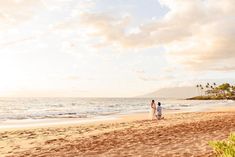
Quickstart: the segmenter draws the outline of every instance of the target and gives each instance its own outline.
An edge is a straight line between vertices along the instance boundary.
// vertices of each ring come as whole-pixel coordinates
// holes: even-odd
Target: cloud
[[[212,70],[217,71],[235,71],[235,66],[223,66],[219,67],[213,67]]]
[[[38,10],[39,8],[43,8],[44,7],[42,2],[40,1],[42,0],[4,0],[0,1],[0,29],[7,28],[10,26],[14,26],[14,25],[30,19]]]
[[[235,23],[232,19],[224,17],[226,19],[221,19],[221,21],[215,21],[202,26],[200,27],[204,27],[199,31],[195,31],[198,33],[193,35],[190,39],[184,40],[169,44],[166,49],[170,57],[175,61],[184,65],[188,68],[195,70],[211,70],[215,71],[228,70],[225,68],[218,68],[221,67],[231,67],[235,60],[235,48],[234,44],[235,40],[234,36],[235,34]]]
[[[69,75],[71,76],[67,76],[66,79],[69,80],[75,81],[78,80],[82,79],[78,76],[74,75]]]
[[[89,36],[99,36],[102,38],[104,38],[106,45],[111,44],[120,44],[124,46],[124,47],[129,45],[132,41],[128,39],[125,35],[124,28],[126,28],[128,25],[130,21],[130,16],[124,16],[119,19],[113,17],[102,13],[99,14],[95,13],[84,13],[79,17],[81,17],[80,22],[81,24],[86,26],[90,26],[96,29],[97,31],[90,32]],[[102,45],[102,43],[101,43],[98,45]]]
[[[211,0],[160,0],[160,4],[170,9],[161,19],[153,20],[150,22],[142,24],[133,28],[130,24],[133,17],[129,16],[121,16],[120,19],[109,14],[101,13],[86,13],[81,15],[81,24],[92,28],[93,33],[90,36],[100,37],[102,41],[101,45],[113,46],[119,46],[123,48],[145,48],[157,46],[163,46],[167,53],[169,60],[175,63],[182,65],[187,69],[200,70],[209,70],[214,71],[231,70],[231,66],[235,61],[235,0],[229,0],[219,1]],[[134,29],[139,31],[129,31]]]
[[[137,74],[145,74],[146,73],[145,70],[141,69],[133,69],[133,72]]]
[[[14,45],[24,42],[29,41],[31,41],[37,38],[34,36],[29,36],[31,37],[20,38],[22,39],[17,39],[13,41],[9,41],[2,43],[0,43],[0,48],[3,48]]]
[[[163,75],[149,74],[145,71],[142,69],[136,69],[132,71],[137,75],[138,79],[142,80],[143,81],[164,81],[162,80],[166,81],[173,80],[175,77],[171,75]]]
[[[161,76],[163,75],[155,76],[157,75],[153,76],[141,75],[139,77],[140,80],[145,81],[164,81],[162,80],[167,81],[172,80],[176,77],[168,75],[166,76]]]

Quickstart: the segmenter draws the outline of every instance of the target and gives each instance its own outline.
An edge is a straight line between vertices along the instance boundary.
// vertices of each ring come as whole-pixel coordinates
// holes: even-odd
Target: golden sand
[[[235,131],[235,114],[234,109],[222,111],[221,107],[219,111],[196,113],[178,113],[165,115],[165,119],[158,121],[145,120],[148,114],[141,114],[133,116],[126,116],[120,121],[113,121],[102,123],[71,126],[62,126],[25,129],[4,130],[0,132],[0,152],[1,156],[23,157],[28,156],[49,156],[65,157],[84,156],[105,156],[109,157],[116,156],[141,156],[145,157],[152,156],[162,157],[177,156],[214,156],[213,151],[208,145],[208,141],[213,140],[221,140],[226,138],[229,134],[231,132]]]

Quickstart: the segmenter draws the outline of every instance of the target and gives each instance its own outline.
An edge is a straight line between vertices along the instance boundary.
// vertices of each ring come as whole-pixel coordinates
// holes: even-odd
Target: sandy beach
[[[235,109],[230,107],[231,108],[217,108],[208,112],[173,113],[169,113],[165,115],[165,119],[158,121],[152,121],[147,119],[148,115],[147,113],[123,116],[118,120],[112,120],[104,122],[74,125],[63,125],[32,128],[20,128],[0,130],[0,155],[3,156],[13,157],[36,156],[44,157],[49,156],[66,156],[70,157],[79,156],[163,156],[214,156],[213,151],[208,145],[208,141],[226,139],[230,132],[235,131]]]
[[[235,0],[64,0],[0,0],[0,157],[215,157],[219,155],[225,157],[235,157],[235,111]]]

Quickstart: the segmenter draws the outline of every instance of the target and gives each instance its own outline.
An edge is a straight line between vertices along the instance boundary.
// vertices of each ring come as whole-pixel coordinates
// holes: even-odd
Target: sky
[[[0,96],[29,97],[33,96],[38,97],[129,97],[141,95],[166,87],[194,86],[199,83],[213,82],[220,83],[225,82],[234,83],[235,77],[235,0],[229,0],[139,0],[13,0],[0,0]]]

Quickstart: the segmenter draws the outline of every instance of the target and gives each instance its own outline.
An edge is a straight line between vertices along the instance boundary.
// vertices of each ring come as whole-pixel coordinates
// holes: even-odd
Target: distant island
[[[189,98],[186,99],[188,100],[217,100],[228,99],[235,100],[235,86],[228,84],[230,83],[225,83],[218,85],[216,83],[210,84],[208,83],[204,86],[200,84],[196,86],[198,92],[198,96],[193,97]]]

